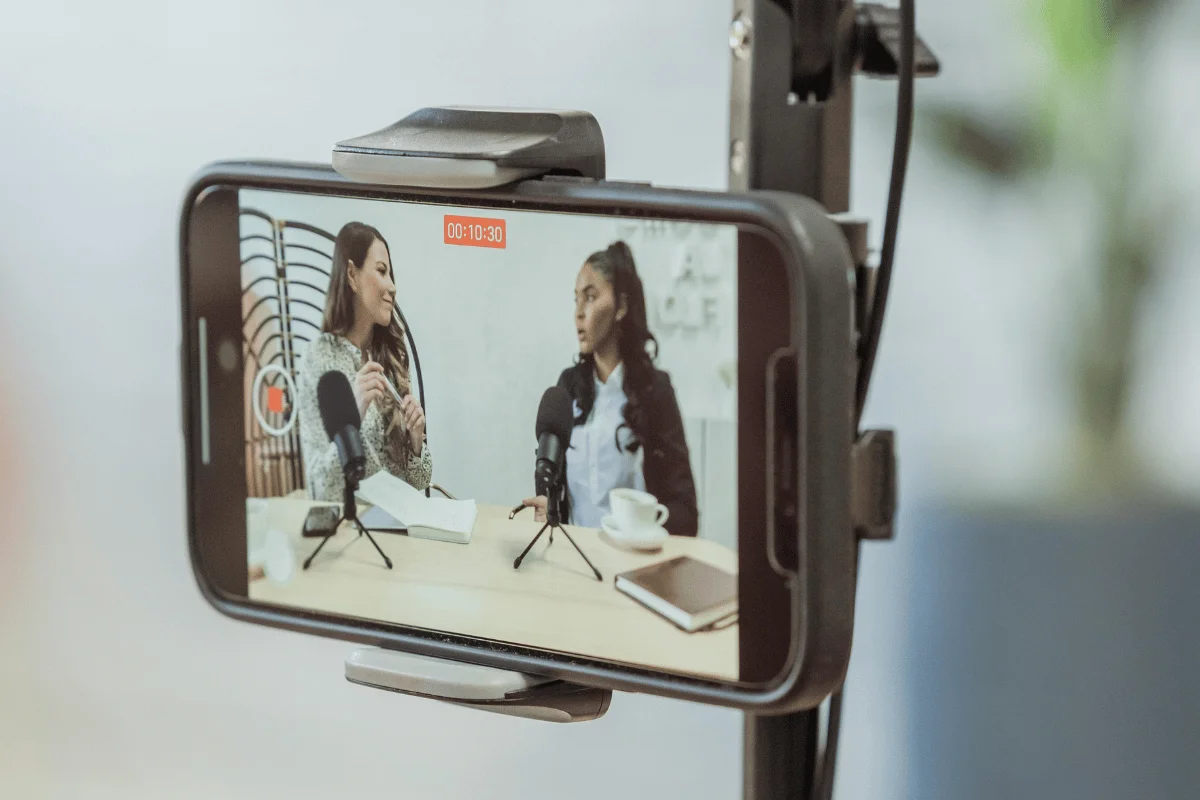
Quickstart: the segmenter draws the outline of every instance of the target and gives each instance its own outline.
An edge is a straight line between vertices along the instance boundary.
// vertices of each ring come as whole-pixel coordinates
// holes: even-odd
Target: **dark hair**
[[[364,265],[371,245],[378,240],[390,252],[387,242],[377,229],[360,222],[349,222],[342,227],[335,240],[332,256],[330,283],[323,318],[322,331],[344,336],[354,325],[355,298],[348,275],[351,262],[360,270]],[[388,326],[375,326],[368,351],[363,355],[380,364],[402,397],[410,391],[409,356],[403,326],[394,310]],[[389,434],[403,423],[403,413],[390,395],[385,394],[381,402],[381,410],[392,409],[387,430]],[[412,454],[409,436],[399,436],[402,459],[407,460]],[[391,275],[394,282],[394,266]]]
[[[626,315],[615,323],[618,351],[624,367],[624,391],[627,399],[623,412],[624,421],[614,433],[618,448],[622,447],[618,435],[621,427],[627,427],[633,435],[626,449],[635,453],[646,438],[644,403],[653,383],[655,368],[653,362],[657,355],[657,341],[649,330],[644,291],[630,248],[624,241],[616,241],[604,250],[593,253],[584,262],[611,284],[615,303],[619,309],[623,297],[626,308]],[[588,354],[579,357],[570,377],[572,393],[578,403],[580,411],[574,425],[584,424],[595,402],[594,355]]]

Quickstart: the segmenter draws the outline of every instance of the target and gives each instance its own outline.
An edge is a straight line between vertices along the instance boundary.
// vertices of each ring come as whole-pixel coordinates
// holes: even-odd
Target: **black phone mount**
[[[819,201],[841,225],[855,264],[856,330],[861,340],[874,299],[876,271],[868,263],[867,222],[849,215],[850,153],[854,74],[878,78],[898,77],[901,58],[901,16],[895,8],[846,0],[735,0],[729,40],[732,55],[728,177],[729,190],[771,189],[796,193]],[[819,710],[815,709],[776,716],[746,714],[744,732],[744,799],[831,798],[839,728],[832,723],[820,757]],[[858,541],[892,538],[896,501],[895,455],[892,430],[860,431],[851,449],[852,533]],[[913,77],[933,77],[939,72],[938,60],[913,31]],[[831,721],[841,712],[840,691],[828,701]]]
[[[894,77],[898,66],[899,17],[888,7],[837,0],[797,0],[785,6],[771,0],[735,0],[729,40],[733,60],[728,181],[730,190],[778,189],[818,200],[842,226],[855,261],[859,310],[868,308],[875,280],[867,261],[866,221],[846,216],[849,206],[850,130],[853,74]],[[333,149],[333,167],[345,178],[374,184],[466,189],[495,187],[538,176],[569,175],[601,181],[605,176],[604,141],[597,121],[587,112],[446,107],[421,110],[380,131],[338,143]],[[355,651],[345,662],[346,678],[354,683],[527,718],[567,722],[600,718],[610,705],[611,691],[542,677],[374,648]],[[748,800],[807,798],[831,793],[835,737],[826,742],[824,763],[818,763],[818,709],[779,715],[746,715],[744,739],[744,797]],[[895,462],[891,431],[866,431],[853,446],[853,536],[862,539],[890,539],[895,506]],[[939,64],[918,39],[914,59],[917,76],[935,75]]]

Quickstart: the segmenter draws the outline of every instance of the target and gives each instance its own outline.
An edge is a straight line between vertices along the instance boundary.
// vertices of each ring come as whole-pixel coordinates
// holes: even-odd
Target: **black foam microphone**
[[[535,485],[537,496],[548,496],[560,477],[565,463],[565,454],[570,441],[573,424],[572,401],[567,391],[556,385],[546,390],[539,405],[535,429],[538,443],[535,470]]]
[[[317,385],[317,395],[319,410],[326,433],[335,444],[345,478],[343,506],[338,524],[328,531],[318,546],[302,565],[306,571],[326,543],[336,535],[337,529],[343,521],[351,522],[358,528],[359,534],[367,537],[383,559],[388,569],[392,568],[392,562],[357,516],[355,492],[366,471],[366,455],[360,432],[361,416],[349,380],[343,373],[332,369],[321,376]]]
[[[343,373],[332,370],[323,374],[319,380],[317,388],[318,403],[322,420],[327,434],[335,444],[348,486],[357,484],[366,473],[366,458],[360,432],[361,418],[349,381]]]
[[[536,427],[538,443],[535,470],[536,494],[546,498],[545,523],[514,561],[514,569],[518,569],[526,556],[544,533],[549,530],[549,541],[552,545],[555,529],[564,535],[588,565],[599,582],[603,580],[602,575],[563,526],[562,514],[566,491],[562,478],[574,423],[572,402],[569,393],[560,387],[555,386],[545,390],[538,409]]]

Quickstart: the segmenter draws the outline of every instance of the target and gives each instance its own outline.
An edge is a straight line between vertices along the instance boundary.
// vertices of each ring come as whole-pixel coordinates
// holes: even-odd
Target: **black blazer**
[[[647,439],[641,443],[644,449],[643,474],[646,490],[668,508],[668,518],[664,526],[671,535],[696,536],[698,529],[698,513],[696,493],[682,419],[668,372],[656,369],[651,388],[643,402],[647,427]],[[574,368],[568,368],[561,373],[557,385],[567,390],[574,400],[578,400],[578,390],[572,377],[577,374]],[[570,519],[569,494],[566,502],[565,519]]]

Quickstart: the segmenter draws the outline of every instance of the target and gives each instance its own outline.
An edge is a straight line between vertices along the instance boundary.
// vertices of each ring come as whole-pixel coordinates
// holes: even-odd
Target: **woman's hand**
[[[536,496],[538,497],[527,498],[522,501],[524,506],[535,508],[535,521],[544,523],[546,521],[547,503],[547,496]]]
[[[384,380],[384,372],[381,365],[373,361],[369,361],[356,373],[353,390],[360,416],[365,418],[368,409],[372,403],[381,400],[387,390]]]
[[[419,403],[411,393],[404,397],[400,407],[410,439],[414,454],[421,454],[426,421],[424,413]]]

